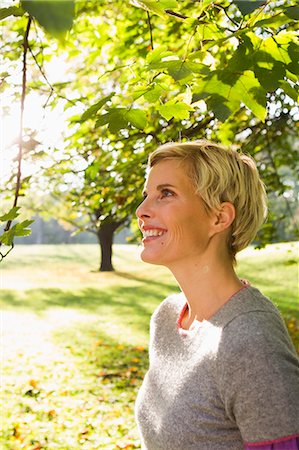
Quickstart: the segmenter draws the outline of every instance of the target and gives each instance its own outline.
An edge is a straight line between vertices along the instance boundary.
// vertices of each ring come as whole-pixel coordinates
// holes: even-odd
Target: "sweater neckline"
[[[182,326],[182,321],[186,311],[188,308],[188,302],[186,301],[183,306],[183,307],[180,312],[177,321],[177,326],[178,330],[181,335],[188,335],[196,331],[206,323],[211,321],[228,303],[242,291],[246,289],[250,286],[249,282],[246,280],[241,279],[240,281],[243,283],[243,286],[230,296],[220,308],[208,319],[203,319],[202,321],[198,321],[197,319],[194,320],[189,329],[184,329]]]

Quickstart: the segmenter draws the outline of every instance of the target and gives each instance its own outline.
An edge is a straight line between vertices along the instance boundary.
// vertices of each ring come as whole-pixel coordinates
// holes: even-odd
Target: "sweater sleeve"
[[[299,450],[299,437],[293,437],[289,438],[272,442],[269,442],[265,444],[254,444],[256,445],[245,444],[245,450]]]
[[[295,436],[299,433],[299,366],[298,359],[280,315],[262,311],[255,311],[245,314],[241,314],[234,319],[224,328],[218,354],[217,367],[217,374],[220,394],[227,414],[240,430],[244,442],[248,449],[284,438]],[[265,447],[265,449],[272,449],[272,447]],[[259,450],[265,450],[262,446]]]

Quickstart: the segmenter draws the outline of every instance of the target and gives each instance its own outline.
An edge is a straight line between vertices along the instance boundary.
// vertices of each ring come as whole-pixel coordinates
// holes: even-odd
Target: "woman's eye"
[[[169,197],[173,196],[174,194],[173,192],[167,189],[163,189],[161,192],[161,196],[162,198]]]

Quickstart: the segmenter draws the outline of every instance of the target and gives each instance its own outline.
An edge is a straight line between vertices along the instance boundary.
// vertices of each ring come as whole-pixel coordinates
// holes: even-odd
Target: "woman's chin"
[[[162,255],[157,255],[156,253],[152,252],[145,248],[144,247],[140,255],[141,260],[146,263],[159,265],[163,265],[162,259]]]

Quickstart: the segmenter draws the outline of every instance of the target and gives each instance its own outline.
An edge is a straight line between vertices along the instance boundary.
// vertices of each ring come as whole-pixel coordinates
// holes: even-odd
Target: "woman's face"
[[[186,168],[182,162],[174,159],[160,161],[151,168],[145,183],[144,194],[145,198],[136,211],[139,227],[143,234],[143,250],[141,254],[142,260],[150,263],[164,265],[171,269],[178,264],[194,261],[206,251],[210,237],[209,230],[211,219],[204,206],[203,200],[196,194],[193,186],[187,174]]]

